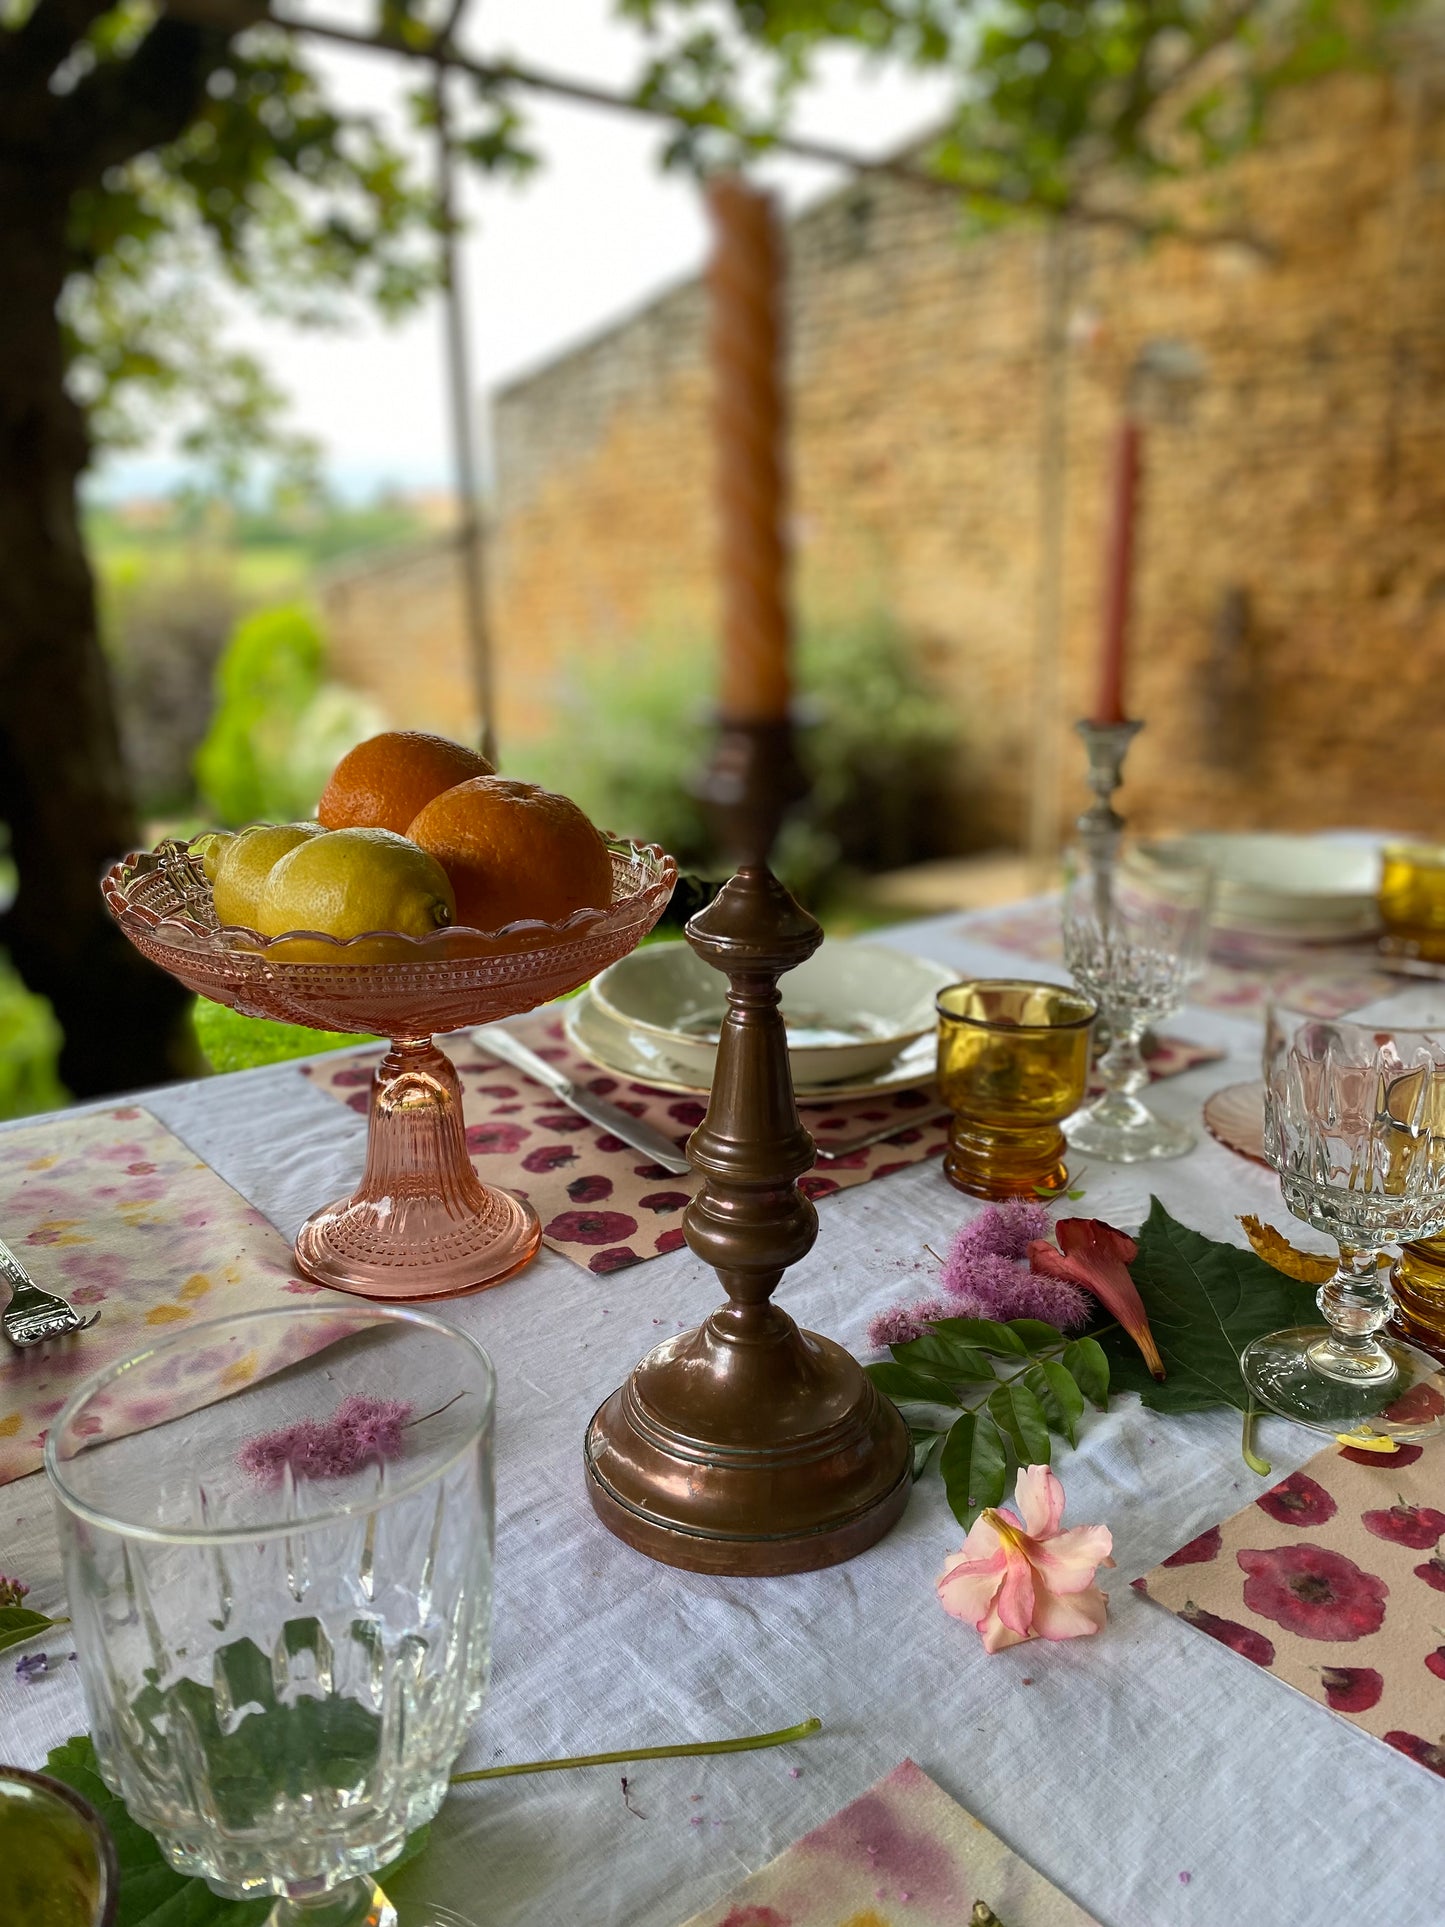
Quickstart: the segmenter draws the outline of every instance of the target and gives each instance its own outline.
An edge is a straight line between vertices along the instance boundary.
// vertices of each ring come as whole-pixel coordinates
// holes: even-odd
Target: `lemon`
[[[213,885],[213,899],[219,923],[258,929],[262,894],[273,865],[303,842],[326,834],[317,823],[293,823],[282,825],[252,825],[226,840],[214,856],[214,869],[209,868],[211,853],[202,858]]]
[[[193,840],[190,846],[191,855],[200,860],[207,880],[214,884],[220,858],[227,845],[234,840],[234,833],[221,831],[205,832]]]
[[[379,828],[359,827],[324,832],[301,843],[274,864],[262,893],[255,928],[269,938],[295,931],[314,931],[345,940],[379,930],[420,938],[454,921],[456,900],[445,872],[436,860],[400,834]],[[354,953],[336,961],[357,961]]]

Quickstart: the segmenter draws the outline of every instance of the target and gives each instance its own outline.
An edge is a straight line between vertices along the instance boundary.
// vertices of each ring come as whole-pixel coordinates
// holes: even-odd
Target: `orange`
[[[407,835],[441,863],[456,893],[457,923],[489,932],[520,918],[556,922],[582,907],[604,907],[612,901],[612,863],[602,836],[572,799],[530,783],[493,776],[481,776],[451,788],[424,807],[408,827]]]
[[[383,828],[404,835],[412,819],[431,801],[452,786],[492,773],[493,765],[478,752],[444,738],[419,731],[397,731],[374,736],[349,751],[335,767],[318,804],[317,817],[324,829]]]

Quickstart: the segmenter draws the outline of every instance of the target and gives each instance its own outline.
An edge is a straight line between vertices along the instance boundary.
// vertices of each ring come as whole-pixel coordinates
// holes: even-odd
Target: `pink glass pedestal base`
[[[451,1061],[426,1038],[397,1038],[373,1076],[366,1167],[357,1191],[311,1216],[296,1238],[295,1257],[303,1274],[320,1283],[370,1298],[401,1300],[455,1295],[501,1282],[530,1262],[541,1242],[540,1222],[527,1203],[481,1184],[467,1155],[460,1086]]]

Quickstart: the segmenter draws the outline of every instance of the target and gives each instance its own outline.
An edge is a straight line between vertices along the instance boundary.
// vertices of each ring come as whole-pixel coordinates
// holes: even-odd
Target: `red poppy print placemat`
[[[1331,1446],[1224,1523],[1201,1534],[1133,1585],[1223,1644],[1440,1775],[1445,1775],[1445,1441],[1403,1445],[1391,1456]]]
[[[37,1284],[69,1299],[84,1316],[99,1310],[100,1320],[86,1331],[23,1351],[0,1345],[0,1484],[34,1472],[40,1467],[45,1430],[80,1380],[189,1322],[287,1303],[283,1294],[334,1295],[296,1276],[289,1246],[267,1220],[148,1112],[133,1105],[0,1132],[0,1221],[6,1240]],[[184,1409],[194,1410],[295,1357],[264,1356],[259,1349],[222,1370],[214,1385],[188,1384]],[[136,1410],[138,1427],[176,1414]]]
[[[685,1927],[968,1927],[969,1920],[998,1922],[1001,1927],[1096,1927],[1094,1920],[958,1804],[909,1759],[897,1769],[720,1900],[685,1923]]]
[[[672,1174],[560,1103],[552,1092],[490,1058],[462,1032],[445,1042],[462,1086],[468,1150],[481,1179],[528,1200],[541,1218],[545,1243],[596,1274],[611,1273],[682,1246],[681,1214],[700,1184],[696,1176]],[[801,1108],[804,1123],[821,1147],[841,1150],[800,1179],[800,1189],[816,1200],[942,1153],[947,1125],[935,1091],[927,1087]],[[600,1068],[567,1045],[560,1021],[544,1010],[511,1025],[517,1037],[575,1081],[658,1130],[681,1149],[705,1113],[705,1099],[672,1095]],[[370,1109],[372,1072],[380,1050],[339,1054],[300,1067],[319,1088],[366,1116]],[[897,1126],[884,1141],[840,1149],[890,1126]]]

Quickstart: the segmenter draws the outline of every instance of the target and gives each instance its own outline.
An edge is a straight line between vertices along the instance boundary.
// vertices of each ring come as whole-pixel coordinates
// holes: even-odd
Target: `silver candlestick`
[[[1137,721],[1101,722],[1081,718],[1074,726],[1084,744],[1088,763],[1087,782],[1095,800],[1076,819],[1079,838],[1088,855],[1095,884],[1099,923],[1105,930],[1112,920],[1113,876],[1125,821],[1113,806],[1113,796],[1121,784],[1123,764],[1131,742],[1143,725]]]

